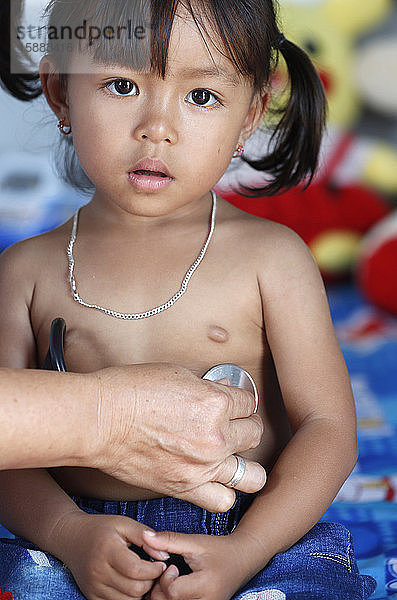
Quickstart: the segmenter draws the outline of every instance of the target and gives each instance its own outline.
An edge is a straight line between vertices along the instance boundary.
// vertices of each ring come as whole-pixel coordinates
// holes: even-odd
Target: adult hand
[[[235,454],[254,448],[259,444],[264,427],[258,414],[253,414],[255,404],[253,396],[249,392],[198,378],[190,371],[182,367],[163,363],[104,369],[94,374],[99,383],[98,426],[96,445],[97,464],[92,465],[123,481],[165,495],[169,495],[192,502],[210,511],[227,511],[235,502],[235,491],[224,484],[231,480],[236,470]],[[246,459],[246,471],[237,489],[247,492],[256,492],[264,486],[266,476],[263,466]]]

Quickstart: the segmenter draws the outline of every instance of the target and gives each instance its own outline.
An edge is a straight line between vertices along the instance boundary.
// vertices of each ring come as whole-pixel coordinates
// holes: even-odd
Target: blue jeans
[[[276,555],[263,570],[233,596],[233,600],[366,600],[376,588],[375,580],[359,573],[355,559],[351,536],[348,530],[341,525],[333,523],[318,523],[300,540],[287,551]],[[168,497],[143,501],[129,502],[103,501],[95,499],[73,498],[79,507],[87,513],[98,514],[126,515],[157,530],[170,530],[185,533],[198,533],[212,535],[227,535],[232,532],[252,500],[252,495],[238,493],[235,505],[227,513],[212,513],[187,502]],[[13,600],[84,600],[69,570],[57,559],[43,552],[35,545],[20,538],[13,540],[0,540],[0,590],[12,592]]]

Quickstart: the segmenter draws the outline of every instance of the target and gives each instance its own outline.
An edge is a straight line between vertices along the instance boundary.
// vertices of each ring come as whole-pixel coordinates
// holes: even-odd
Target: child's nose
[[[154,109],[146,111],[139,123],[134,131],[134,138],[139,141],[144,140],[149,140],[154,143],[159,143],[163,141],[169,144],[175,144],[178,140],[178,135],[175,126],[174,120],[168,111],[157,108],[158,109],[152,108]]]

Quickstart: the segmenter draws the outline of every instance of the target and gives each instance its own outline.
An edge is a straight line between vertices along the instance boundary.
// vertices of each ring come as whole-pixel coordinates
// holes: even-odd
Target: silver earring
[[[244,151],[244,145],[239,143],[236,148],[232,157],[233,158],[237,158],[242,156]]]
[[[65,125],[64,119],[60,119],[57,126],[59,130],[63,135],[67,136],[71,134],[72,130],[71,126],[69,126]]]

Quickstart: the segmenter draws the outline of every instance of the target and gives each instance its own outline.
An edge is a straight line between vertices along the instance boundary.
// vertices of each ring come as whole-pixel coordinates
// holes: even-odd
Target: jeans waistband
[[[87,498],[71,496],[75,503],[84,511],[91,514],[103,514],[127,516],[152,528],[157,531],[174,531],[182,533],[199,533],[213,535],[228,535],[234,530],[242,516],[252,502],[254,495],[236,491],[236,500],[232,508],[224,513],[208,511],[189,502],[171,497],[164,497],[146,500],[130,501],[109,501],[92,498]]]

